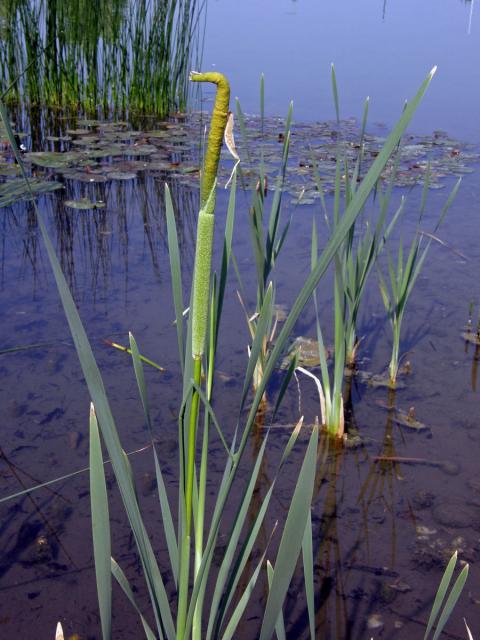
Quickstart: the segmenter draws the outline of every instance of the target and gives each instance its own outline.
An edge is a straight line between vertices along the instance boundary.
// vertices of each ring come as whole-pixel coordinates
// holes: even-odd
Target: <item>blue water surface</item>
[[[473,0],[403,0],[399,2],[384,0],[213,0],[209,2],[203,68],[221,70],[231,79],[233,95],[239,97],[244,110],[256,113],[259,109],[259,76],[264,72],[266,81],[266,112],[272,115],[284,114],[290,101],[294,99],[295,119],[306,121],[322,120],[334,116],[330,77],[330,63],[335,63],[343,117],[360,116],[366,96],[370,96],[370,122],[381,122],[390,126],[396,121],[405,99],[411,98],[432,66],[438,65],[436,77],[415,119],[412,129],[423,132],[439,129],[447,130],[451,135],[478,142],[480,138],[478,119],[480,111],[480,42],[477,9]]]

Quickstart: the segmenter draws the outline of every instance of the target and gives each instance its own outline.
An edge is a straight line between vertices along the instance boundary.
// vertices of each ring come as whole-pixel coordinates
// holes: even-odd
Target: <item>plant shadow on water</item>
[[[357,427],[358,439],[343,451],[320,444],[312,514],[316,628],[324,637],[353,638],[385,632],[421,637],[441,571],[455,546],[464,560],[475,563],[479,553],[477,456],[468,457],[468,443],[478,443],[478,432],[467,416],[475,415],[476,399],[470,388],[471,352],[463,360],[461,333],[474,280],[464,283],[456,303],[442,294],[445,282],[453,283],[465,268],[449,253],[435,246],[435,267],[426,271],[407,324],[416,337],[426,333],[424,315],[430,314],[432,348],[425,337],[414,344],[413,371],[404,390],[377,389],[352,376],[350,394],[345,392],[347,432]],[[176,412],[180,402],[165,239],[162,183],[168,174],[144,175],[120,182],[85,183],[66,178],[66,195],[51,194],[40,199],[66,276],[82,312],[118,412],[123,443],[131,458],[135,476],[140,479],[139,501],[160,558],[167,558],[167,548],[155,525],[158,518],[155,478],[147,432],[138,417],[138,403],[132,386],[129,357],[101,345],[100,339],[121,334],[126,342],[127,328],[141,338],[142,351],[167,369],[167,374],[146,371],[154,421],[162,440],[157,454],[170,485],[178,477]],[[1,453],[5,495],[87,465],[86,408],[88,402],[66,328],[58,319],[58,309],[30,203],[18,203],[4,210],[2,237],[2,323],[7,349],[38,343],[29,350],[1,354],[0,366],[9,386],[2,391],[9,418]],[[85,593],[94,580],[89,533],[90,513],[86,475],[79,475],[2,505],[0,580],[9,605],[0,619],[0,630],[27,636],[36,628],[48,629],[58,617],[65,617],[69,633],[98,636],[97,606],[93,589]],[[231,403],[242,395],[238,370],[242,368],[249,339],[237,302],[229,301],[224,309],[231,333],[219,349],[218,369],[225,375],[214,409],[230,425]],[[292,302],[309,269],[309,248],[298,249],[303,234],[310,237],[309,203],[295,211],[294,248],[286,247],[276,266],[280,302]],[[113,474],[106,469],[115,556],[128,573],[140,606],[146,605],[139,564],[124,518]],[[180,214],[177,223],[186,273],[192,268],[194,216],[199,196],[188,186],[168,180]],[[295,451],[281,476],[255,559],[268,544],[272,522],[284,518],[304,451]],[[295,576],[283,613],[289,637],[308,637],[308,619],[301,571]],[[262,464],[249,516],[253,522],[289,435],[279,433]],[[247,225],[240,223],[235,245],[240,266],[252,267]],[[471,221],[465,220],[466,236],[458,248],[470,257],[472,275],[479,260]],[[388,361],[387,347],[379,338],[376,350],[366,337],[365,354],[379,371]],[[113,622],[118,637],[138,637],[139,629],[136,618],[124,614]],[[279,426],[290,422],[299,404],[294,384],[276,418]],[[212,470],[208,488],[213,491],[222,472],[221,444],[214,440],[210,455]],[[302,395],[306,419],[301,441],[306,444],[318,406],[304,389]],[[87,211],[67,210],[64,202],[88,197],[107,206]],[[239,637],[255,638],[263,604],[251,614]],[[381,299],[373,286],[363,325],[375,314],[382,314]],[[411,403],[431,429],[419,430],[407,428]],[[302,332],[315,335],[315,311],[308,306],[301,320]],[[254,461],[262,444],[263,426],[258,419],[250,445]],[[478,605],[475,595],[463,611],[474,627]],[[272,121],[266,135],[267,145],[273,146],[282,126]],[[434,197],[425,216],[432,221],[442,199]],[[267,580],[257,586],[260,600],[268,596]],[[305,262],[304,273],[292,273],[291,263]],[[248,271],[243,283],[248,291],[256,283]],[[448,327],[442,321],[453,306],[457,307]],[[452,437],[465,447],[453,451],[448,443]],[[247,484],[249,466],[244,465],[242,481]],[[219,194],[219,211],[226,208],[225,198]],[[455,225],[446,219],[446,238]],[[226,513],[227,522],[235,516],[233,505]],[[220,255],[221,238],[217,238],[215,257]],[[320,300],[328,303],[328,293],[319,291]],[[18,254],[25,256],[21,271],[18,267]],[[166,575],[167,586],[173,590],[172,575]],[[321,320],[328,327],[327,313],[320,312]],[[463,628],[457,623],[457,637],[463,637]],[[445,378],[450,380],[449,394],[445,394]],[[12,297],[12,280],[18,289]]]

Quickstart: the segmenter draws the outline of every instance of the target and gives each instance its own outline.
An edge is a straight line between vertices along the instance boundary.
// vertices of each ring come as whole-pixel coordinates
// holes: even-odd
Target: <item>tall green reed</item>
[[[262,377],[264,368],[269,355],[269,346],[274,339],[278,325],[278,315],[275,309],[276,284],[273,275],[274,268],[289,231],[291,219],[289,219],[281,229],[282,195],[284,190],[290,144],[293,104],[291,102],[285,121],[280,165],[274,186],[271,205],[268,211],[266,200],[268,192],[263,150],[261,147],[259,167],[254,168],[251,193],[251,202],[248,219],[256,269],[256,303],[254,312],[250,313],[246,307],[246,303],[239,293],[241,305],[244,309],[252,343],[259,332],[264,336],[254,374],[253,382],[254,390],[258,387]],[[249,157],[248,138],[244,115],[238,98],[236,104],[237,115],[246,151]],[[260,85],[260,101],[261,129],[263,132],[264,114],[264,78],[262,74]],[[268,286],[272,287],[268,322],[266,318],[265,295]],[[237,269],[237,276],[243,289],[240,275]],[[259,326],[260,318],[266,326]],[[241,167],[239,171],[242,178]]]
[[[204,0],[112,0],[81,0],[6,0],[2,5],[4,16],[0,52],[0,93],[11,87],[6,96],[7,103],[79,109],[83,111],[121,114],[128,111],[155,114],[163,117],[173,110],[185,108],[189,93],[188,72],[199,53],[200,34],[205,5]]]
[[[386,227],[386,220],[396,173],[395,169],[387,189],[383,193],[380,179],[374,187],[377,197],[380,201],[380,211],[376,220],[355,221],[335,255],[333,273],[334,301],[333,309],[334,325],[333,371],[331,375],[327,360],[327,350],[319,319],[319,310],[316,291],[313,295],[321,374],[320,379],[300,366],[299,371],[315,380],[320,400],[322,423],[331,436],[340,438],[344,435],[345,423],[343,394],[346,369],[354,367],[359,344],[357,333],[358,314],[368,278],[375,263],[402,211],[404,199]],[[363,158],[363,146],[368,113],[369,98],[365,103],[359,142],[359,152],[354,168],[350,169],[341,136],[340,108],[335,70],[332,64],[331,79],[338,129],[338,137],[333,205],[333,211],[329,212],[323,193],[322,183],[314,164],[315,177],[320,197],[323,214],[330,232],[334,232],[355,196],[359,183]],[[312,224],[311,245],[311,269],[315,268],[318,257],[318,235],[315,217]],[[362,219],[366,213],[362,210]]]
[[[192,351],[193,313],[189,315],[185,336],[182,321],[183,308],[180,261],[172,203],[167,189],[167,222],[180,358],[183,363],[183,400],[179,413],[180,465],[178,518],[176,531],[161,467],[152,441],[163,527],[168,549],[168,556],[177,594],[168,593],[139,508],[132,469],[120,442],[102,379],[78,312],[48,235],[42,213],[34,203],[36,216],[93,405],[91,416],[91,497],[95,523],[97,584],[104,637],[108,637],[111,617],[110,584],[113,576],[139,616],[147,638],[187,638],[191,637],[230,638],[234,636],[269,552],[263,553],[243,590],[239,593],[240,578],[254,548],[276,484],[300,431],[301,421],[291,434],[259,512],[250,524],[246,524],[248,511],[268,441],[268,429],[245,487],[241,491],[218,573],[212,570],[213,554],[227,503],[232,501],[237,473],[267,385],[299,317],[351,229],[431,81],[434,70],[427,77],[412,102],[405,109],[397,125],[354,195],[296,299],[265,364],[264,373],[245,418],[245,394],[235,416],[236,425],[231,443],[227,444],[211,402],[214,377],[214,361],[231,252],[235,191],[231,193],[220,276],[213,279],[207,337],[206,364],[207,393],[195,382]],[[311,503],[315,480],[319,429],[313,428],[278,545],[276,557],[269,565],[269,591],[261,621],[260,640],[269,640],[278,626],[283,603],[301,552],[305,567],[307,599],[313,603],[313,561],[311,551]],[[186,527],[187,446],[194,391],[198,396],[206,417],[215,428],[225,448],[225,469],[214,500],[212,516],[205,528],[207,534],[199,553],[193,578],[189,580],[186,549],[190,533]],[[119,565],[112,558],[109,574],[106,558],[110,533],[106,518],[99,527],[99,514],[106,515],[106,495],[98,435],[102,438],[110,459],[138,552],[152,608],[155,632],[140,610],[126,577]],[[142,363],[136,343],[131,336],[130,345],[136,379],[147,425],[151,429],[152,425]],[[263,337],[259,332],[252,345],[243,388],[251,387]],[[4,105],[0,103],[0,113],[25,180],[29,184]],[[204,430],[201,448],[200,478],[205,476],[204,454],[208,446],[208,430]],[[268,316],[273,288],[268,284],[260,314]],[[192,507],[196,510],[201,493],[194,473]],[[208,583],[213,586],[210,602],[202,601]],[[309,628],[314,629],[313,612]]]

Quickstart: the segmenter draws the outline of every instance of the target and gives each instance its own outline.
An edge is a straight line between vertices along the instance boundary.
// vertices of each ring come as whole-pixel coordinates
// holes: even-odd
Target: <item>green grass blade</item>
[[[110,564],[111,550],[108,498],[105,480],[104,466],[97,420],[93,404],[90,408],[90,442],[89,449],[91,512],[92,522],[92,531],[95,565],[95,571],[102,632],[103,640],[109,640],[111,636],[112,606],[112,590]]]
[[[224,436],[217,418],[213,409],[205,394],[199,385],[192,379],[192,387],[198,394],[215,427],[218,434],[223,445],[227,455],[231,456],[231,453]]]
[[[337,122],[338,124],[340,121],[340,114],[339,101],[338,90],[334,65],[332,62],[331,67],[331,77],[332,89],[334,100],[335,109]]]
[[[184,347],[183,328],[183,309],[184,311],[181,271],[180,256],[177,231],[172,199],[169,186],[165,183],[165,199],[167,228],[168,250],[170,263],[172,286],[176,323],[177,338],[180,362],[183,374],[185,351]]]
[[[228,206],[227,211],[227,215],[224,238],[224,243],[219,283],[216,305],[217,305],[216,316],[217,321],[215,328],[215,350],[218,339],[218,335],[223,306],[226,285],[230,260],[232,253],[232,243],[235,212],[236,200],[237,178],[237,171],[235,170],[232,181]]]
[[[438,640],[442,631],[450,616],[462,592],[469,573],[469,565],[467,564],[463,569],[452,587],[452,588],[444,608],[439,618],[433,638],[433,640]]]
[[[277,481],[281,474],[283,467],[291,452],[295,444],[300,433],[303,422],[303,417],[298,422],[291,434],[283,452],[276,474],[264,498],[256,516],[253,524],[247,534],[244,543],[233,568],[222,601],[223,604],[221,614],[216,624],[216,630],[220,629],[226,616],[226,612],[234,596],[237,585],[248,561],[264,519]],[[268,438],[269,433],[268,431],[264,441]]]
[[[457,552],[455,552],[448,563],[439,585],[429,618],[426,631],[424,636],[424,640],[427,640],[430,632],[436,620],[446,595],[457,561]]]
[[[238,603],[231,617],[223,635],[222,636],[222,640],[232,640],[242,616],[247,606],[259,576],[261,568],[264,562],[266,554],[266,550],[262,555]]]
[[[177,586],[179,566],[178,547],[176,539],[172,516],[162,472],[159,463],[154,441],[153,433],[143,369],[137,344],[132,334],[129,334],[130,345],[135,374],[147,425],[151,436],[159,498],[162,515],[162,521],[164,529],[171,566],[175,584]]]
[[[156,637],[140,610],[135,600],[134,596],[127,579],[124,573],[115,560],[111,557],[111,570],[112,574],[138,614],[142,623],[147,640],[156,640]]]
[[[242,392],[241,406],[243,407],[249,390],[251,381],[253,377],[254,371],[262,350],[265,337],[268,337],[268,331],[271,324],[273,313],[273,287],[271,283],[267,289],[259,317],[256,322],[255,336],[252,345],[249,359],[245,375],[244,384]]]
[[[459,178],[452,190],[445,204],[442,209],[441,214],[437,223],[434,229],[435,233],[441,225],[453,201],[456,196],[462,182],[462,178]]]
[[[275,630],[277,638],[277,640],[286,640],[286,636],[285,629],[284,619],[282,610],[281,610],[275,626]],[[270,590],[272,581],[274,570],[272,565],[268,559],[267,562],[267,576],[268,586]]]
[[[235,554],[242,529],[244,525],[264,455],[267,439],[265,438],[260,448],[247,486],[241,501],[232,529],[230,533],[227,547],[224,553],[223,558],[215,583],[215,587],[211,603],[207,633],[207,640],[211,637],[225,585],[227,582],[228,575],[232,568]]]
[[[164,529],[172,572],[175,584],[177,586],[179,571],[179,554],[174,524],[163,476],[155,448],[153,449],[157,484],[159,498],[162,516],[163,527]]]
[[[302,543],[302,554],[304,573],[304,577],[310,634],[311,640],[315,640],[315,616],[314,593],[314,567],[313,552],[312,531],[311,510],[308,515]]]
[[[315,426],[312,433],[291,502],[279,548],[270,590],[267,600],[260,635],[260,640],[270,640],[272,636],[295,568],[302,543],[303,536],[299,537],[298,532],[305,530],[311,506],[316,470],[316,459],[318,443],[318,427]]]
[[[274,421],[279,408],[293,376],[296,368],[298,364],[298,360],[299,356],[297,351],[292,359],[290,363],[287,371],[283,379],[277,398],[272,416],[272,422]]]

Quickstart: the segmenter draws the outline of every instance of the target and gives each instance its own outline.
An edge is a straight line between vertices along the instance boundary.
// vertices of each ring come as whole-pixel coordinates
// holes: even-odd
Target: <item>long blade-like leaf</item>
[[[93,405],[90,407],[90,439],[89,450],[92,529],[96,580],[103,640],[111,639],[112,602],[112,591],[110,566],[111,546],[108,499],[105,478],[104,467],[97,421]]]
[[[180,362],[183,373],[184,361],[183,316],[183,297],[181,273],[180,257],[176,224],[172,200],[169,187],[165,183],[165,199],[167,230],[168,250],[170,263],[173,297],[174,301],[176,324],[177,338]]]
[[[270,591],[268,596],[260,634],[260,640],[270,640],[272,636],[295,568],[302,543],[303,536],[299,536],[297,532],[305,530],[311,506],[316,470],[316,461],[318,442],[318,427],[315,426],[312,433],[291,502],[284,529],[277,555]]]

